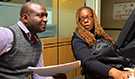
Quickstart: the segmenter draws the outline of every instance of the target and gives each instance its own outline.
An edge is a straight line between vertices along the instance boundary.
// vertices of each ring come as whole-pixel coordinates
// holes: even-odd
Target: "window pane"
[[[0,2],[4,2],[13,3],[17,3],[21,4],[26,2],[26,0],[0,0]]]

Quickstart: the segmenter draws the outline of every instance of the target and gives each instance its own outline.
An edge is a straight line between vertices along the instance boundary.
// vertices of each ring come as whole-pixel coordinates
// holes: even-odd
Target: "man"
[[[1,27],[0,28],[0,37],[1,35],[0,42],[0,78],[3,79],[30,79],[30,78],[32,75],[32,73],[27,70],[27,67],[32,66],[37,66],[38,62],[40,58],[42,47],[41,48],[41,43],[37,35],[35,34],[37,33],[45,31],[45,27],[47,22],[47,12],[45,8],[41,5],[36,3],[28,2],[22,6],[20,13],[20,21],[17,22],[17,24],[7,27],[9,28]]]

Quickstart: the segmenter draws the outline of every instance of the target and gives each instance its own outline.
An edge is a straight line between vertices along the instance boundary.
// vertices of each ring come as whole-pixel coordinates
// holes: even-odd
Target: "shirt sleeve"
[[[7,28],[1,27],[0,28],[0,37],[1,35],[0,40],[0,55],[1,55],[7,52],[12,48],[13,36],[13,35],[12,31]]]

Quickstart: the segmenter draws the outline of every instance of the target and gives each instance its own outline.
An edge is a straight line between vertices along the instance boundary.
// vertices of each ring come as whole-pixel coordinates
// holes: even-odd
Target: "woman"
[[[99,23],[96,16],[94,12],[91,8],[85,6],[78,9],[76,13],[76,22],[77,26],[72,38],[72,46],[74,54],[76,58],[76,59],[81,60],[83,69],[85,75],[85,79],[106,79],[110,78],[115,79],[128,79],[128,77],[130,73],[128,72],[123,71],[119,70],[116,68],[105,64],[98,60],[97,58],[100,54],[100,52],[105,48],[110,47],[114,44],[111,43],[113,42],[111,37],[105,32]]]

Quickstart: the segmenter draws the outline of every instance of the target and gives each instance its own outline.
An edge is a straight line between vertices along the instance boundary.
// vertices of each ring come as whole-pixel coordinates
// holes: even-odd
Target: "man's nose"
[[[43,19],[44,22],[47,22],[48,20],[46,16],[44,16]]]

